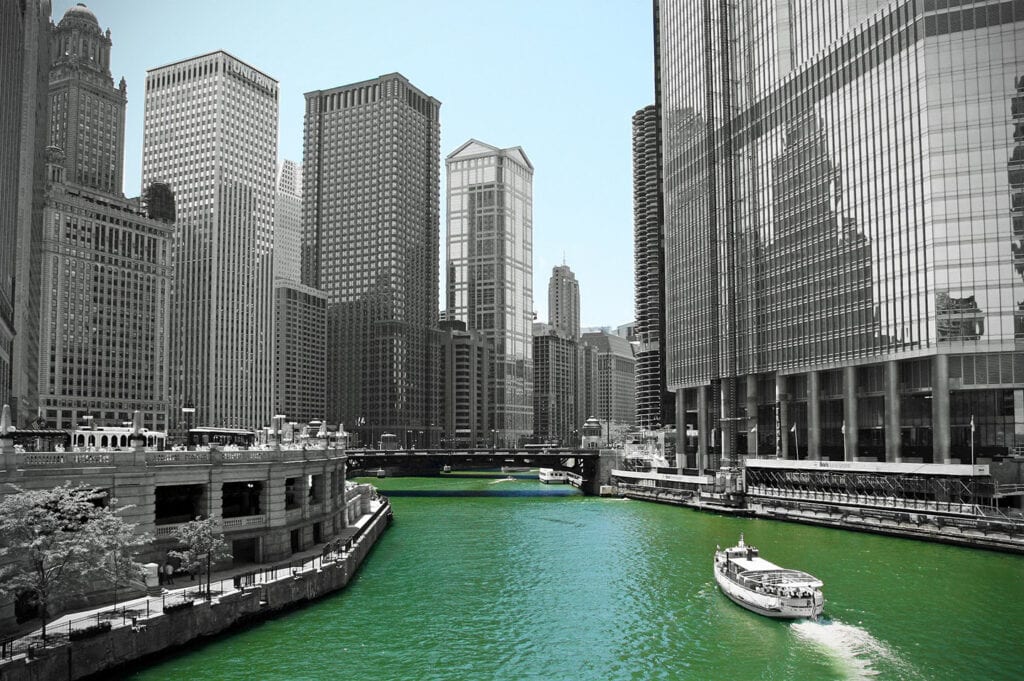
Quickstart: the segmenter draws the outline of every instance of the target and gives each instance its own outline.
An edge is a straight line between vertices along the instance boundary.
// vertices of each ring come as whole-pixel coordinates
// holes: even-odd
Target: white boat
[[[745,545],[742,533],[738,545],[724,550],[717,548],[714,559],[714,570],[716,582],[726,596],[739,605],[759,614],[779,619],[817,618],[824,608],[823,582],[806,572],[782,568],[760,557],[756,547]]]
[[[568,471],[560,470],[556,470],[549,468],[540,468],[538,472],[538,478],[540,482],[547,484],[561,484],[568,483]]]

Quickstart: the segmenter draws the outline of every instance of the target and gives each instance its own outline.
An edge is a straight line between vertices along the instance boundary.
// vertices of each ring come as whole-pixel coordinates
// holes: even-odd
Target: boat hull
[[[822,614],[824,604],[824,595],[819,591],[814,591],[811,598],[784,598],[756,592],[737,584],[724,575],[716,564],[715,571],[716,582],[723,593],[736,604],[760,615],[777,619],[815,619]]]

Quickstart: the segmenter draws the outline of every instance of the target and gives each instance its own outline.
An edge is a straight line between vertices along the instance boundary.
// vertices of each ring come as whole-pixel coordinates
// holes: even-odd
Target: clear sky
[[[145,70],[222,48],[280,81],[279,157],[302,161],[303,93],[351,83],[397,71],[441,103],[442,208],[441,237],[443,259],[446,227],[443,158],[471,137],[499,147],[522,146],[534,165],[534,305],[539,321],[547,321],[547,285],[552,267],[565,260],[580,281],[582,326],[613,326],[633,320],[631,115],[654,100],[651,0],[275,0],[95,0],[85,2],[112,36],[112,74],[116,84],[124,75],[128,90],[125,172],[125,194],[139,195]],[[55,22],[75,2],[52,0]]]

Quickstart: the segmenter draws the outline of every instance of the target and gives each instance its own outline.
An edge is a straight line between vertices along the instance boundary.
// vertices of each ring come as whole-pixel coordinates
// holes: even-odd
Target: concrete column
[[[789,395],[787,388],[788,381],[786,375],[776,374],[776,389],[777,417],[776,434],[777,438],[776,447],[776,458],[792,459],[789,440],[790,436]]]
[[[747,448],[746,452],[747,456],[754,457],[760,452],[756,441],[759,436],[759,431],[751,432],[757,425],[758,402],[757,387],[757,374],[746,375],[745,381],[746,387],[746,410],[747,418],[746,422],[747,440]]]
[[[677,469],[682,475],[686,464],[686,432],[687,428],[686,417],[686,411],[688,392],[684,389],[680,389],[675,392],[675,413],[677,434],[676,445]]]
[[[710,429],[708,403],[708,393],[709,389],[706,385],[696,388],[698,420],[697,428],[698,432],[698,448],[696,465],[699,475],[707,468],[708,458],[708,450],[710,439]]]
[[[808,460],[820,460],[821,456],[820,448],[821,444],[821,410],[820,387],[820,372],[811,370],[807,375],[808,383],[808,427],[807,431],[808,445]]]
[[[932,390],[932,425],[933,459],[934,463],[948,463],[950,459],[950,403],[948,365],[947,356],[939,354],[935,356],[933,373],[934,379]]]
[[[856,367],[848,366],[843,369],[843,403],[845,433],[844,438],[844,460],[849,461],[855,461],[858,449],[857,407],[856,392]]]
[[[902,460],[901,449],[901,420],[898,365],[897,361],[893,360],[885,362],[885,387],[886,391],[885,398],[885,462],[898,462]]]

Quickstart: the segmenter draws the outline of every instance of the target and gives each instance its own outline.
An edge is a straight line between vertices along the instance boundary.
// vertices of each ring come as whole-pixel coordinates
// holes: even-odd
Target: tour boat
[[[745,544],[742,533],[738,545],[724,550],[719,547],[716,551],[714,559],[715,579],[722,591],[737,604],[759,614],[778,619],[818,618],[824,608],[823,582],[806,572],[782,568],[760,557],[757,548]]]
[[[568,483],[568,472],[563,470],[556,470],[549,468],[540,468],[538,472],[538,478],[540,482],[547,484],[559,484]]]

